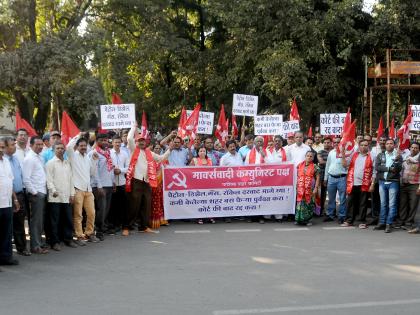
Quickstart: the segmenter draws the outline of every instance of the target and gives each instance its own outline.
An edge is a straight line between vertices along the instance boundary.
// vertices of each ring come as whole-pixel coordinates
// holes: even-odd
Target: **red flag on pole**
[[[183,129],[186,121],[187,121],[187,114],[185,108],[186,107],[182,107],[182,109],[178,126],[178,131],[177,135],[184,139],[186,132],[186,131],[187,130]]]
[[[377,132],[377,141],[379,141],[380,137],[383,136],[384,133],[383,120],[381,115],[380,119]]]
[[[229,122],[226,118],[224,109],[224,105],[222,103],[219,115],[219,119],[215,132],[215,136],[219,141],[223,147],[225,146],[227,135],[228,137],[228,128]]]
[[[27,132],[29,137],[36,136],[37,134],[37,133],[34,129],[26,120],[21,117],[19,110],[17,110],[16,113],[16,131],[20,129],[25,129]]]
[[[197,104],[190,116],[185,122],[182,127],[182,130],[185,130],[185,136],[188,136],[190,139],[190,143],[192,144],[193,143],[197,133],[199,119],[199,115],[201,107],[201,104]]]
[[[312,126],[310,126],[307,136],[310,138],[312,138],[313,137]]]
[[[344,147],[344,153],[346,157],[350,156],[354,150],[356,135],[356,124],[356,120],[348,126],[343,132],[343,136],[339,145],[337,148],[336,153],[337,151],[337,156],[341,156],[342,152],[339,151],[341,151],[341,147]]]
[[[291,110],[290,113],[289,120],[296,120],[300,121],[300,116],[298,112],[297,102],[295,97],[292,102]]]
[[[141,126],[140,137],[141,137],[147,140],[150,140],[150,133],[148,129],[147,118],[145,113],[143,110],[142,117],[142,122]]]
[[[232,138],[235,139],[238,137],[239,133],[238,126],[236,121],[236,117],[233,113],[231,118],[232,120]]]
[[[117,93],[113,93],[112,96],[112,104],[122,104],[122,101],[120,97]]]
[[[408,112],[406,119],[405,119],[403,124],[399,130],[398,129],[397,135],[399,139],[399,149],[402,150],[408,149],[410,146],[410,133],[409,135],[411,120],[412,122],[412,114],[411,107],[410,105]]]
[[[346,130],[350,127],[351,123],[351,117],[350,108],[348,108],[348,111],[347,111],[343,125],[342,133],[341,136],[343,137]]]
[[[62,115],[61,128],[62,141],[66,146],[69,141],[72,138],[76,136],[80,133],[79,129],[69,116],[66,111],[63,111]]]
[[[396,137],[395,126],[395,121],[393,116],[391,123],[391,125],[389,131],[389,137],[393,139],[397,138]]]

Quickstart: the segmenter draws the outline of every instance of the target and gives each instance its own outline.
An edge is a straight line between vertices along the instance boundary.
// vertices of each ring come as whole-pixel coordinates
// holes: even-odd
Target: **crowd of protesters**
[[[419,144],[413,142],[409,150],[401,151],[397,149],[394,139],[380,137],[373,146],[371,135],[358,136],[353,153],[348,155],[344,154],[344,147],[340,148],[340,138],[323,137],[318,133],[312,138],[304,139],[303,132],[297,132],[285,139],[279,135],[267,140],[260,136],[246,135],[246,128],[241,129],[241,139],[231,139],[223,146],[211,136],[197,137],[190,144],[188,138],[183,139],[174,131],[164,138],[159,135],[150,141],[139,135],[137,125],[130,130],[96,134],[82,133],[68,142],[67,146],[63,143],[59,132],[54,131],[41,137],[35,136],[28,139],[27,130],[19,129],[15,137],[0,138],[0,265],[16,265],[19,261],[14,258],[12,247],[13,241],[18,255],[47,254],[49,250],[60,251],[63,245],[73,248],[103,241],[107,235],[119,233],[127,238],[134,229],[142,233],[153,233],[163,225],[170,225],[164,218],[163,205],[162,166],[167,165],[182,167],[190,165],[201,166],[236,166],[269,163],[294,163],[297,175],[295,215],[255,216],[244,218],[222,218],[228,223],[235,219],[264,223],[268,220],[281,221],[293,221],[298,225],[311,225],[313,216],[323,216],[323,222],[336,221],[343,227],[352,227],[358,220],[358,228],[365,229],[369,227],[389,233],[394,229],[404,229],[411,233],[420,233],[415,221],[420,192]],[[28,244],[25,225],[26,219],[29,227],[30,242]],[[207,222],[216,224],[216,219],[210,218]],[[193,222],[205,224],[204,218]]]

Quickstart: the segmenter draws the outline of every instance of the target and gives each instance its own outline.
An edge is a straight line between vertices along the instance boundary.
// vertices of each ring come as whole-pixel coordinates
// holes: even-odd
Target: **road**
[[[21,265],[12,267],[2,267],[4,272],[0,273],[0,314],[160,314],[199,315],[274,314],[420,314],[420,236],[413,236],[399,230],[387,235],[380,231],[339,228],[336,223],[322,223],[316,220],[313,226],[301,229],[290,223],[268,223],[264,224],[239,222],[200,225],[180,222],[167,227],[162,227],[159,234],[146,234],[133,233],[127,239],[119,235],[107,237],[104,242],[74,249],[68,248],[42,256],[19,257]]]

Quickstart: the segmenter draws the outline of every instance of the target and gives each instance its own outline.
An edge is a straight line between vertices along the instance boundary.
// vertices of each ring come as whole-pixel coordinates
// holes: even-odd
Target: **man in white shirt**
[[[315,132],[314,142],[312,146],[312,150],[313,149],[318,153],[322,150],[324,150],[324,146],[322,142],[322,136],[318,131],[316,134]]]
[[[303,143],[304,138],[303,137],[303,133],[299,131],[295,132],[294,137],[295,143],[291,145],[288,146],[287,151],[290,157],[291,162],[293,162],[295,166],[296,166],[305,160],[306,153],[311,150],[309,146]]]
[[[153,165],[153,161],[160,162],[168,158],[173,147],[173,142],[169,142],[169,149],[162,155],[158,155],[151,151],[147,148],[146,141],[143,137],[138,137],[135,141],[135,133],[138,125],[134,125],[131,129],[128,135],[128,147],[133,153],[127,173],[126,191],[128,192],[129,200],[129,211],[123,226],[123,236],[128,236],[130,226],[137,217],[139,220],[139,232],[147,233],[154,232],[149,227],[151,208],[151,188],[150,184],[155,185],[157,182],[155,165]]]
[[[4,157],[4,152],[6,144],[4,139],[0,139],[0,216],[0,265],[18,265],[19,262],[15,259],[13,259],[12,243],[13,219],[13,215],[12,204],[14,204],[15,209],[19,210],[19,203],[15,194],[13,191],[13,173],[8,159]],[[13,203],[12,202],[12,196],[13,198]]]
[[[98,156],[96,152],[92,155],[92,160],[87,155],[87,140],[81,137],[82,133],[69,142],[67,146],[67,152],[69,161],[72,167],[72,175],[75,191],[73,214],[73,223],[75,232],[77,239],[76,243],[80,246],[85,245],[84,241],[99,242],[94,233],[95,212],[94,203],[94,198],[90,181],[90,177],[95,175]],[[82,227],[83,214],[83,208],[87,216],[85,232]],[[75,151],[75,146],[78,149]]]
[[[31,249],[32,253],[39,254],[45,254],[49,251],[41,247],[43,246],[41,235],[43,231],[47,190],[46,181],[46,175],[44,161],[40,154],[43,148],[43,142],[41,137],[37,136],[33,136],[30,140],[31,150],[26,156],[23,162],[23,181],[26,188],[26,191],[29,197],[30,209],[30,218],[29,223],[31,240],[30,241]]]
[[[270,150],[266,150],[267,155],[266,159],[265,159],[267,163],[276,164],[289,161],[290,160],[290,156],[288,152],[283,148],[283,138],[279,135],[278,135],[274,137],[274,147],[272,153]]]
[[[243,161],[241,156],[236,150],[236,142],[233,140],[228,140],[226,144],[227,150],[228,152],[221,158],[220,162],[220,166],[241,166],[243,165]]]
[[[26,130],[22,128],[17,131],[16,142],[17,143],[15,155],[18,159],[22,167],[23,161],[26,155],[30,152],[30,148],[27,147],[28,141],[28,134]]]
[[[51,235],[50,244],[52,249],[56,251],[60,251],[60,241],[63,241],[66,246],[71,247],[77,247],[73,241],[73,226],[72,209],[71,204],[73,203],[75,192],[72,176],[72,171],[70,162],[64,159],[65,146],[62,142],[58,141],[51,146],[55,153],[55,156],[47,162],[46,166],[49,209],[49,216],[51,231]],[[62,238],[60,235],[59,226],[63,229]]]
[[[114,181],[112,199],[110,212],[108,216],[108,234],[115,234],[116,230],[119,230],[121,227],[123,219],[127,214],[127,196],[125,191],[125,187],[126,181],[125,176],[127,172],[130,160],[130,157],[121,149],[122,139],[118,136],[114,136],[112,141],[113,149],[111,149],[111,157],[113,162],[114,168]]]
[[[256,136],[254,142],[255,146],[246,155],[244,164],[247,165],[259,165],[265,163],[265,159],[266,155],[263,149],[264,139],[260,136]]]
[[[103,242],[104,238],[104,234],[107,230],[106,223],[110,208],[113,188],[114,176],[114,166],[112,162],[111,154],[108,148],[108,134],[98,134],[96,138],[96,145],[93,151],[88,153],[88,157],[91,158],[95,152],[99,157],[95,174],[91,179],[92,192],[93,192],[95,199],[95,223],[96,237]]]

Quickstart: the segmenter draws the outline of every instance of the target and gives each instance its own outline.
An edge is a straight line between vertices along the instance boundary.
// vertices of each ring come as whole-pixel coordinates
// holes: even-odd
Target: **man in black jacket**
[[[393,139],[387,139],[385,146],[387,150],[378,154],[376,160],[377,179],[379,182],[379,189],[381,204],[379,223],[374,229],[377,230],[385,230],[385,233],[391,233],[391,226],[397,213],[397,209],[400,177],[400,172],[402,168],[402,158],[400,152],[395,150],[395,143]]]

